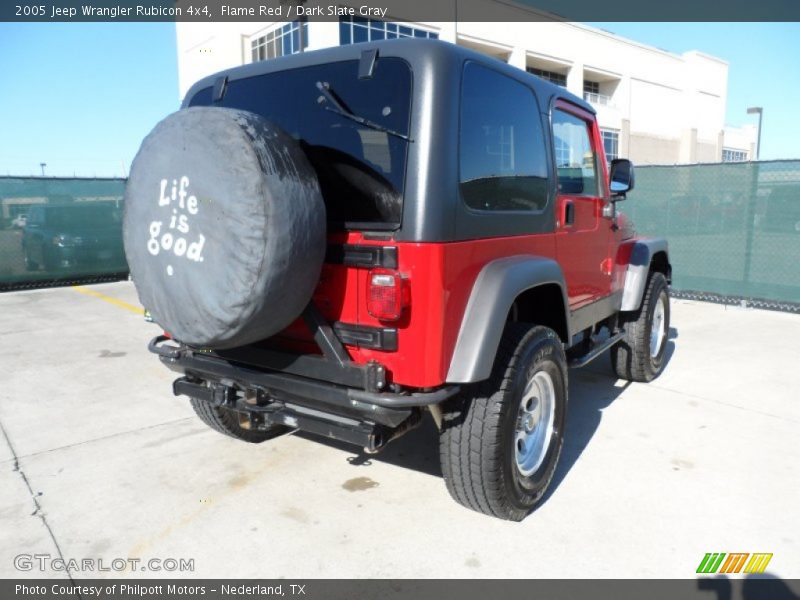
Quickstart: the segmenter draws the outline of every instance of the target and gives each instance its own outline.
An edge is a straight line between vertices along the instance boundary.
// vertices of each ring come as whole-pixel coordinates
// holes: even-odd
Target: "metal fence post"
[[[744,257],[743,288],[748,294],[750,291],[750,278],[752,262],[753,247],[755,228],[756,209],[758,192],[758,184],[760,168],[760,162],[751,162],[751,177],[750,196],[747,215],[745,223],[746,229],[746,239]]]

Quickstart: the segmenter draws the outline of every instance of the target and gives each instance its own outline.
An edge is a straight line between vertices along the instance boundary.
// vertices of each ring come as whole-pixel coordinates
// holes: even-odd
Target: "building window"
[[[601,129],[600,130],[607,162],[619,158],[619,133],[617,130],[607,129]]]
[[[277,28],[264,35],[251,40],[251,61],[256,62],[297,53],[308,46],[308,26],[307,22],[294,21]],[[302,49],[301,46],[301,36],[302,38]]]
[[[459,155],[460,173],[460,191],[463,200],[471,209],[485,211],[540,211],[546,206],[548,199],[546,149],[538,105],[532,91],[526,86],[502,74],[473,62],[468,62],[464,68],[461,96]]]
[[[743,162],[748,160],[748,152],[743,150],[739,150],[726,148],[723,148],[722,155],[722,162]]]
[[[438,39],[438,34],[427,30],[385,21],[352,17],[340,17],[340,41],[341,45],[388,39],[405,38],[417,38]]]
[[[562,87],[566,87],[567,85],[566,75],[555,72],[540,69],[531,67],[527,67],[526,71],[539,77]]]
[[[600,86],[599,82],[584,80],[583,89],[583,96],[584,100],[594,105],[607,106],[612,106],[611,96],[600,93]]]

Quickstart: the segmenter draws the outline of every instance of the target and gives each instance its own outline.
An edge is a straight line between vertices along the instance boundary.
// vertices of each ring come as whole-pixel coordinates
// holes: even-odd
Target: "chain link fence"
[[[0,177],[0,290],[87,280],[95,281],[125,278],[128,270],[123,249],[121,227],[125,179],[38,178]]]
[[[638,234],[663,236],[669,240],[671,261],[673,265],[673,291],[686,297],[789,311],[800,312],[800,160],[664,166],[643,166],[636,169],[636,186],[621,209],[632,219]]]
[[[636,188],[620,208],[632,219],[639,234],[668,237],[673,268],[673,290],[676,296],[782,310],[800,312],[800,160],[670,166],[642,166],[636,170]],[[125,181],[121,179],[77,179],[0,177],[0,289],[85,280],[118,279],[127,275],[121,232],[122,203]]]

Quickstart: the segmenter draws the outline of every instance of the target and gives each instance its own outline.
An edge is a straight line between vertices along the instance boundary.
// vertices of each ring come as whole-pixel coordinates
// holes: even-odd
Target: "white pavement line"
[[[60,546],[41,506],[38,499],[38,495],[34,492],[28,478],[20,465],[19,458],[4,426],[0,423],[0,430],[13,457],[13,471],[19,473],[32,499],[35,509],[31,516],[38,516],[46,529],[54,545],[59,558],[64,562],[67,576],[74,585],[75,582],[71,573],[68,565],[65,560]]]
[[[12,448],[12,454],[14,454],[12,461],[25,458],[30,458],[62,450],[81,446],[139,432],[175,424],[186,421],[193,420],[193,417],[183,417],[183,418],[133,429],[119,432],[105,436],[90,439],[74,443],[35,452],[17,457]]]

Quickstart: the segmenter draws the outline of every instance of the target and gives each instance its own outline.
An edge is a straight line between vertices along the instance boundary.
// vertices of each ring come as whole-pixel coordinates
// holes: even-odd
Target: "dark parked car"
[[[27,221],[23,230],[22,245],[26,267],[30,271],[42,269],[51,272],[68,269],[84,272],[109,272],[127,270],[124,255],[121,230],[121,211],[113,203],[93,203],[53,204],[32,206],[29,211]]]
[[[777,187],[772,190],[766,200],[763,216],[760,221],[760,226],[763,231],[770,232],[777,232],[796,233],[800,232],[800,186],[791,185]]]

